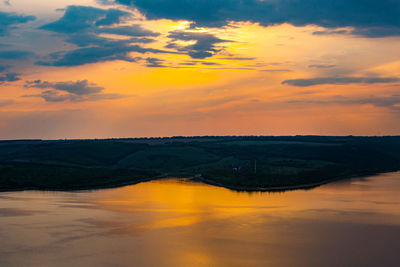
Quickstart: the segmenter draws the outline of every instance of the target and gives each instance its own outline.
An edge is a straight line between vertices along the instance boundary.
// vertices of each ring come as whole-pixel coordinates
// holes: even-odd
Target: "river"
[[[390,173],[375,176],[336,182],[308,190],[300,190],[276,193],[260,192],[239,192],[182,179],[166,179],[142,183],[135,185],[103,190],[75,192],[61,192],[29,191],[0,193],[0,266],[220,266],[400,266],[400,173]]]

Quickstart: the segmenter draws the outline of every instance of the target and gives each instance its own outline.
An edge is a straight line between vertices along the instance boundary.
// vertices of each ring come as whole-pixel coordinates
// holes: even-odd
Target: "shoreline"
[[[74,188],[64,188],[66,189],[58,188],[33,187],[9,188],[11,189],[4,188],[0,188],[0,193],[10,192],[31,191],[35,191],[58,192],[72,192],[87,191],[104,190],[122,187],[139,184],[140,183],[158,180],[163,179],[170,177],[168,174],[164,174],[166,175],[155,176],[157,177],[146,178],[134,181],[118,183],[114,184],[106,185],[86,186],[88,187],[83,186]]]
[[[350,180],[356,178],[360,178],[400,171],[397,169],[395,170],[377,172],[369,172],[351,175],[351,176],[333,178],[314,183],[287,186],[265,187],[251,187],[239,186],[225,185],[221,183],[201,177],[175,177],[165,174],[154,177],[142,179],[135,181],[112,184],[108,185],[85,186],[74,188],[64,188],[66,189],[58,188],[32,187],[10,188],[0,188],[0,193],[12,192],[29,191],[63,192],[74,192],[104,190],[128,186],[135,185],[140,183],[147,182],[169,178],[186,178],[192,181],[220,187],[239,192],[281,192],[297,190],[308,190],[327,184],[343,180]]]
[[[374,172],[368,172],[342,177],[337,177],[329,179],[314,183],[287,186],[265,187],[255,187],[237,186],[225,185],[221,183],[201,177],[202,178],[192,178],[193,181],[198,181],[207,184],[226,188],[234,191],[241,192],[282,192],[296,190],[308,190],[327,184],[339,181],[346,180],[350,180],[356,178],[360,178],[383,174],[388,173],[397,172],[400,170],[398,169],[394,170]]]

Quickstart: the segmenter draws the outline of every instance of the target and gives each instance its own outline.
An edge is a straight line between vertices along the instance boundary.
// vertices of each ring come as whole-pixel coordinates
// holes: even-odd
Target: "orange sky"
[[[117,5],[104,6],[92,1],[40,1],[16,0],[11,2],[11,6],[0,4],[0,11],[36,16],[36,19],[9,29],[0,39],[0,65],[6,68],[0,76],[17,72],[20,80],[0,82],[0,139],[31,138],[89,138],[194,135],[286,135],[309,134],[336,135],[400,135],[400,95],[398,91],[400,82],[400,56],[398,52],[400,37],[392,36],[373,38],[351,34],[314,34],[327,29],[317,25],[294,26],[289,23],[265,26],[252,22],[231,22],[228,26],[212,27],[191,27],[189,20],[149,19],[137,10]],[[68,40],[69,34],[37,28],[55,21],[64,16],[65,10],[55,11],[56,8],[64,8],[72,4],[87,5],[102,9],[118,8],[132,14],[118,25],[130,27],[135,24],[146,30],[157,34],[152,42],[139,44],[144,47],[168,52],[127,52],[132,61],[119,58],[70,66],[40,65],[38,61],[51,62],[49,55],[54,52],[69,51],[79,48]],[[196,40],[172,39],[173,32],[197,36],[207,40],[204,36],[212,36],[223,41],[211,42],[211,56],[203,58],[194,58],[186,51],[166,47],[172,43],[181,47],[196,45]],[[57,83],[66,83],[70,85],[83,80],[88,80],[88,87],[100,87],[102,92],[77,95],[65,89],[55,88]],[[1,58],[1,51],[8,52],[13,50],[27,50],[33,52],[33,56],[23,59]],[[108,40],[122,40],[131,38],[123,35],[94,33]],[[65,96],[63,100],[50,100],[43,97],[44,92]],[[150,66],[149,58],[157,59],[155,66]],[[34,80],[40,80],[41,87],[32,86]],[[352,27],[343,27],[338,30],[351,31]]]

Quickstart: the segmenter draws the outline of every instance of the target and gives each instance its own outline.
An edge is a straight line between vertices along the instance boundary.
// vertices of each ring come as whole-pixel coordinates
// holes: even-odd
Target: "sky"
[[[0,139],[40,138],[45,139],[143,137],[221,135],[400,135],[400,0],[143,0],[0,0]]]

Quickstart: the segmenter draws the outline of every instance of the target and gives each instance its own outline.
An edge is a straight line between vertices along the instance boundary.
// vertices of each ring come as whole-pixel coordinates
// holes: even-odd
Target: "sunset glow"
[[[93,138],[192,135],[295,135],[299,134],[344,135],[396,135],[400,133],[400,52],[400,23],[398,19],[388,20],[382,17],[400,11],[400,4],[395,1],[381,1],[384,7],[372,6],[370,11],[362,1],[351,1],[344,10],[339,10],[341,0],[329,7],[317,1],[265,1],[251,0],[244,4],[239,1],[216,1],[207,6],[204,1],[94,0],[66,0],[48,1],[13,0],[0,2],[0,139],[31,138]],[[353,18],[349,15],[353,9],[362,8],[360,16]],[[314,8],[314,17],[306,13],[310,5]],[[251,5],[260,11],[248,15]],[[343,20],[334,14],[343,11]],[[270,13],[265,18],[260,15],[261,11]],[[282,11],[273,11],[276,4]],[[365,17],[373,16],[370,24]],[[285,14],[292,14],[291,20],[286,18]],[[187,5],[193,7],[184,12]]]

